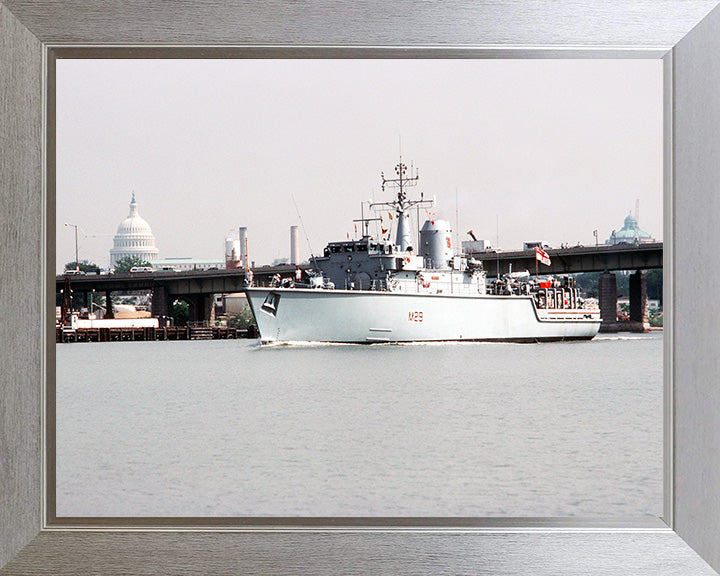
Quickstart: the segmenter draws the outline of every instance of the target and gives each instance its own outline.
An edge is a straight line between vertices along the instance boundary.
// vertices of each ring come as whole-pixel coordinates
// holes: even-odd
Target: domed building
[[[623,227],[617,231],[613,230],[610,237],[605,242],[606,245],[624,244],[639,244],[656,242],[656,240],[648,233],[639,228],[637,219],[630,212],[625,219]]]
[[[139,215],[135,196],[133,192],[128,217],[120,223],[114,238],[114,245],[110,252],[110,264],[113,268],[117,262],[127,257],[135,257],[152,262],[158,259],[158,250],[155,245],[155,238],[148,223]]]

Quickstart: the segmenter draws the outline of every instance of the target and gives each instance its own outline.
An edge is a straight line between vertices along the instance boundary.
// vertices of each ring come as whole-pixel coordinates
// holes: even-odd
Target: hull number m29
[[[408,316],[408,320],[411,322],[423,322],[423,312],[421,311],[410,311]]]

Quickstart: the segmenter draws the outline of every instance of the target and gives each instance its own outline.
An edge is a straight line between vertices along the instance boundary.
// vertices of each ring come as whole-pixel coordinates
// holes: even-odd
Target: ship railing
[[[579,292],[576,288],[558,287],[551,288],[542,288],[532,293],[538,308],[547,309],[573,309],[577,308],[580,302]]]

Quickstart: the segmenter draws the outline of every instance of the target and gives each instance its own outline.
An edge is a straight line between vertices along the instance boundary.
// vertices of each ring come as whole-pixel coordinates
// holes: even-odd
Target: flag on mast
[[[551,262],[549,256],[540,246],[536,247],[536,260],[539,261],[543,264],[549,266]]]

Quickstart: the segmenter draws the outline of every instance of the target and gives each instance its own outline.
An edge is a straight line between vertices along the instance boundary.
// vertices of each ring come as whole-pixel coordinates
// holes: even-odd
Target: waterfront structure
[[[139,214],[134,192],[130,204],[129,216],[120,223],[113,241],[113,247],[110,251],[110,264],[111,268],[115,266],[117,262],[127,257],[135,257],[152,263],[158,259],[159,251],[155,245],[155,239],[149,224]]]
[[[463,241],[461,242],[462,252],[467,255],[477,252],[484,252],[491,249],[491,246],[489,241],[482,239],[474,239],[476,240]]]
[[[629,244],[640,244],[655,243],[656,241],[651,234],[639,229],[638,220],[630,212],[624,221],[623,227],[619,230],[613,230],[610,236],[605,242],[606,245]]]
[[[647,301],[648,311],[657,312],[661,311],[660,300],[656,299],[649,299],[648,297]],[[624,298],[618,298],[617,303],[617,309],[620,313],[621,307],[625,306],[629,311],[631,304],[629,296]]]
[[[224,313],[227,315],[237,315],[245,312],[248,308],[247,298],[243,292],[236,292],[224,295],[223,302]]]

